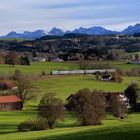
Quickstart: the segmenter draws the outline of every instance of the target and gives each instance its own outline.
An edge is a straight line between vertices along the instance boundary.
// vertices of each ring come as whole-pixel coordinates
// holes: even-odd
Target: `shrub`
[[[45,76],[46,74],[47,73],[43,70],[41,73],[42,76]]]
[[[34,119],[25,121],[18,125],[18,129],[17,127],[18,131],[24,132],[29,131],[31,131],[44,130],[48,129],[47,121],[43,118],[38,118]]]

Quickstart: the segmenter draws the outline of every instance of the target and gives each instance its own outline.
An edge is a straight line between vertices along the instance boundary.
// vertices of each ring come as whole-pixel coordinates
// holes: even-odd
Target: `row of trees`
[[[14,68],[14,65],[18,64],[21,65],[30,65],[30,62],[27,56],[20,56],[15,52],[10,52],[6,54],[0,54],[0,64],[8,64],[13,66]]]
[[[102,62],[98,63],[91,61],[81,61],[77,64],[79,64],[79,68],[83,70],[88,70],[92,69],[90,70],[95,69],[116,69],[116,71],[119,75],[124,76],[140,76],[140,69],[134,69],[134,68],[127,70],[123,71],[125,70],[120,69],[114,65],[110,64],[112,63]],[[126,64],[129,65],[131,64]]]

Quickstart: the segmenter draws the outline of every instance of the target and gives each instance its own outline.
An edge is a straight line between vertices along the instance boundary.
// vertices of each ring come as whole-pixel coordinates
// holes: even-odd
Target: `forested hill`
[[[111,56],[106,55],[109,54],[109,51],[114,50],[121,51],[117,53],[130,52],[136,52],[140,51],[140,39],[139,37],[127,36],[122,35],[120,36],[94,36],[75,34],[66,34],[68,35],[60,36],[46,36],[39,39],[33,40],[0,40],[0,49],[5,50],[7,50],[19,52],[36,52],[45,53],[49,56],[62,58],[64,60],[70,60],[89,59],[93,59],[98,58],[107,59]]]

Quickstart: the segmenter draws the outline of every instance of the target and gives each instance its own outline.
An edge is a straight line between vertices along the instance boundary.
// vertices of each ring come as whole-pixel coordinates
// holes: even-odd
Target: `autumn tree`
[[[117,83],[122,83],[123,79],[121,74],[118,72],[116,72],[112,74],[112,80]]]
[[[69,97],[68,104],[70,107],[71,105],[72,111],[74,111],[75,112],[78,118],[78,120],[82,126],[93,125],[97,125],[101,124],[101,120],[104,118],[106,110],[106,102],[105,98],[102,94],[98,93],[95,91],[92,92],[88,89],[83,89],[79,91],[70,98]]]
[[[110,104],[113,115],[122,119],[125,119],[127,116],[128,111],[129,107],[129,104],[126,97],[124,96],[126,95],[112,95],[110,98]]]
[[[45,94],[42,98],[39,105],[39,110],[38,115],[41,117],[45,118],[47,121],[49,128],[52,129],[54,128],[58,119],[61,119],[62,120],[64,116],[64,105],[62,100],[56,97],[57,96],[53,93],[47,93],[49,94]]]
[[[1,53],[0,55],[0,64],[4,64],[5,59],[3,55]]]

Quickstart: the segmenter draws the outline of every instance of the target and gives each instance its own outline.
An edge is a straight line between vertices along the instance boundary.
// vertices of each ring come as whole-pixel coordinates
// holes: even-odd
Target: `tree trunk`
[[[20,110],[22,110],[24,105],[24,103],[22,101],[20,105]]]
[[[48,121],[49,128],[52,129],[55,127],[55,122],[53,121]]]

